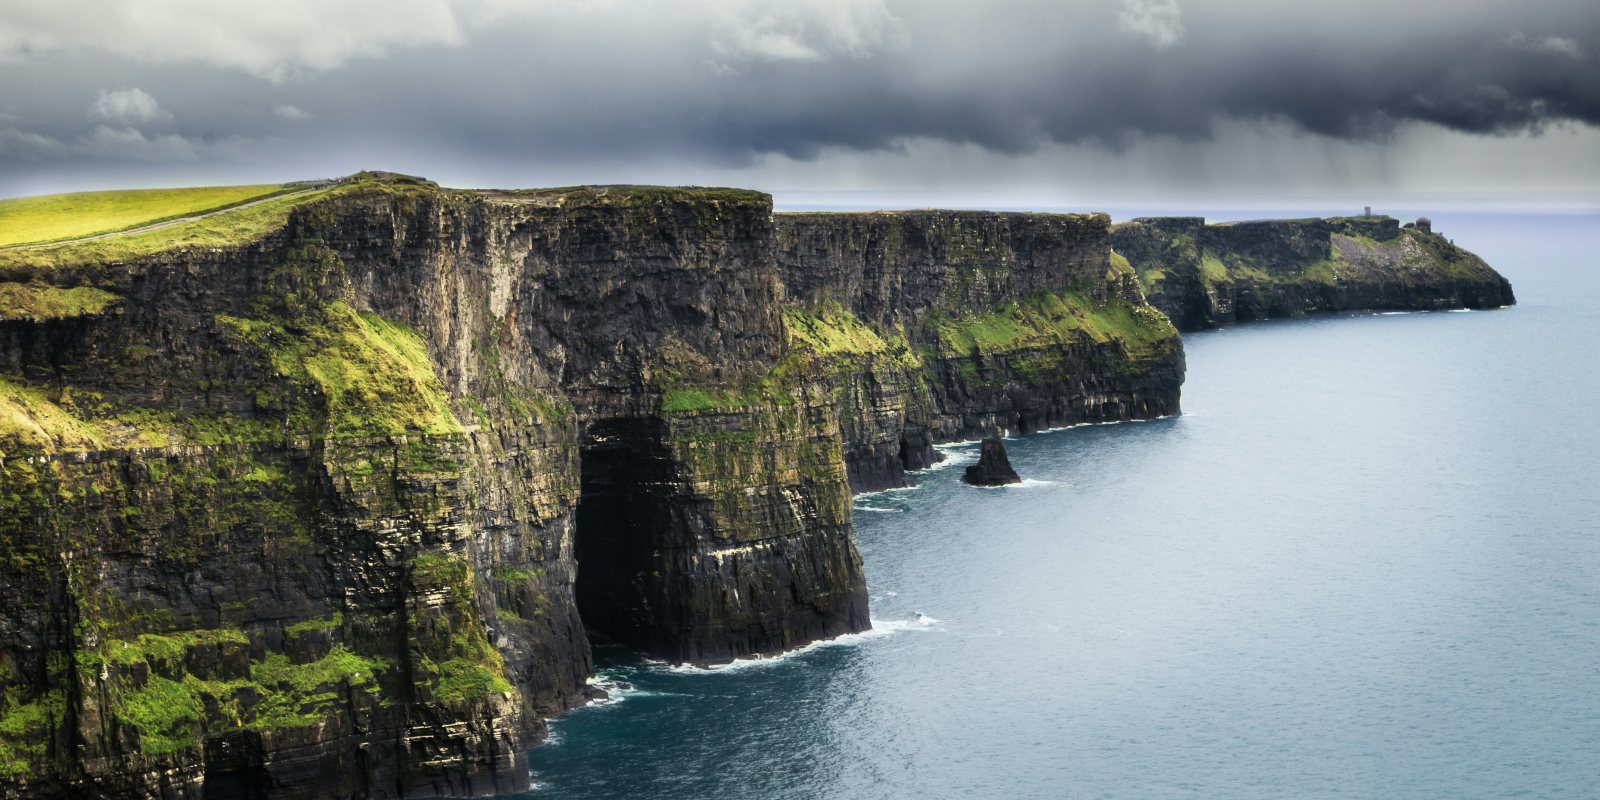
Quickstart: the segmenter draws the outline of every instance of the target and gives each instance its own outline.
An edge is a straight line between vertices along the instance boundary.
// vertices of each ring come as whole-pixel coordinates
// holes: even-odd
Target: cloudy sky
[[[1083,0],[1079,1],[767,0],[0,0],[0,197],[88,188],[272,181],[336,175],[371,167],[420,174],[454,186],[535,186],[612,182],[740,185],[772,191],[785,206],[932,205],[1011,207],[1211,206],[1333,203],[1600,207],[1600,16],[1591,0],[1472,0],[1411,4],[1382,0]]]

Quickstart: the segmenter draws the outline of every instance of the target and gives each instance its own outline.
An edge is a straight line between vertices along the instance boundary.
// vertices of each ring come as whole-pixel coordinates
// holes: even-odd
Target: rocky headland
[[[852,541],[851,493],[907,485],[941,442],[1178,413],[1185,361],[1176,328],[1339,308],[1477,306],[1511,302],[1509,286],[1477,259],[1427,231],[1380,222],[1314,221],[1205,226],[1194,220],[1142,220],[1113,228],[1107,216],[934,211],[774,215],[768,195],[732,189],[596,187],[519,191],[455,191],[401,175],[363,174],[188,221],[62,243],[0,249],[0,797],[310,798],[471,796],[526,789],[528,749],[544,736],[544,719],[587,700],[592,641],[609,641],[667,661],[711,663],[781,651],[870,626],[862,565]]]
[[[1147,298],[1182,330],[1200,330],[1234,322],[1353,310],[1425,310],[1494,308],[1515,304],[1511,284],[1476,256],[1435,232],[1426,218],[1405,224],[1385,215],[1318,219],[1270,220],[1208,224],[1200,217],[1164,217],[1136,219],[1113,227],[1112,245],[1137,270]]]

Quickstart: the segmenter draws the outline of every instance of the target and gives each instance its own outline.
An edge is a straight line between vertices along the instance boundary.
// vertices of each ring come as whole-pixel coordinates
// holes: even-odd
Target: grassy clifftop
[[[0,279],[18,280],[48,279],[52,272],[75,267],[123,263],[169,251],[190,248],[219,248],[246,245],[284,227],[293,209],[326,197],[365,191],[391,190],[374,182],[356,180],[337,185],[275,193],[219,211],[202,211],[109,235],[70,239],[37,246],[0,247]]]
[[[146,189],[71,193],[0,200],[0,247],[34,243],[44,243],[113,232],[193,215],[217,211],[292,190],[283,184],[259,184],[255,185],[164,189]]]

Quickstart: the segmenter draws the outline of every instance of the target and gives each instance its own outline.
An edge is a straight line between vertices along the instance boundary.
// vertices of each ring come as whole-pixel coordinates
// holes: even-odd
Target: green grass
[[[0,247],[20,244],[48,242],[112,232],[225,208],[285,191],[281,184],[256,185],[84,192],[0,200]]]
[[[1203,277],[1209,282],[1226,281],[1230,276],[1229,269],[1215,253],[1209,250],[1204,250],[1201,255],[1200,270]]]
[[[55,733],[54,729],[66,718],[66,694],[58,688],[31,700],[23,700],[22,688],[13,686],[0,695],[0,779],[16,780],[29,778],[42,765],[47,743]]]
[[[407,433],[450,434],[463,432],[419,334],[407,327],[335,302],[291,326],[280,318],[262,320],[219,316],[218,325],[244,347],[262,347],[265,366],[300,391],[290,393],[297,405],[286,408],[290,423],[299,432],[338,436],[386,435]],[[108,446],[163,447],[178,444],[205,445],[276,440],[283,435],[283,421],[267,417],[180,415],[167,411],[148,409],[115,409],[95,400],[93,393],[75,395],[69,390],[32,388],[0,375],[0,456],[103,449]],[[284,477],[268,467],[259,467],[239,477],[249,483],[273,482]]]
[[[667,413],[678,413],[717,409],[724,406],[736,407],[740,405],[738,398],[726,396],[721,393],[715,393],[697,387],[671,389],[664,393],[662,399],[662,412]]]
[[[343,627],[343,613],[335,611],[330,617],[309,619],[285,627],[284,633],[291,638],[313,632],[328,634]]]
[[[1137,273],[1127,258],[1121,254],[1114,251],[1109,256],[1110,268],[1108,272],[1108,279],[1120,276],[1128,276],[1137,277]]]
[[[384,435],[418,431],[431,434],[461,433],[464,429],[451,410],[447,393],[435,373],[424,344],[416,331],[369,313],[358,312],[339,300],[295,322],[293,334],[287,322],[277,319],[250,319],[219,315],[216,321],[244,346],[267,342],[267,357],[274,372],[298,386],[314,387],[326,405],[325,433],[332,435]]]
[[[1087,340],[1103,343],[1120,342],[1129,353],[1141,352],[1176,337],[1176,331],[1164,315],[1149,306],[1133,304],[1118,298],[1099,305],[1074,292],[1033,294],[1025,299],[986,313],[930,317],[928,321],[937,337],[941,351],[946,355],[988,354]]]
[[[110,707],[115,716],[135,728],[140,734],[140,750],[151,755],[166,755],[196,747],[199,732],[235,726],[259,730],[305,727],[324,723],[344,701],[340,694],[343,686],[376,694],[378,675],[393,666],[386,658],[360,656],[338,643],[323,658],[297,665],[282,653],[268,653],[263,660],[251,662],[249,679],[205,680],[188,673],[175,680],[160,674],[150,674],[142,686],[123,692]],[[208,714],[208,706],[215,706],[219,715]]]
[[[126,693],[116,707],[118,717],[132,725],[139,733],[139,749],[145,754],[155,756],[168,755],[195,747],[197,730],[204,713],[204,704],[198,692],[186,682],[175,681],[158,675],[151,675],[143,686]]]
[[[262,730],[289,727],[302,727],[321,723],[343,702],[336,691],[342,685],[366,689],[370,694],[378,691],[377,676],[394,665],[388,659],[358,655],[341,644],[335,644],[323,658],[304,664],[294,664],[283,654],[269,653],[265,659],[251,664],[251,682],[264,689],[262,702],[251,709],[250,727]]]
[[[431,690],[435,700],[450,704],[473,703],[492,693],[509,694],[516,691],[506,678],[503,656],[488,640],[475,598],[473,571],[465,557],[426,552],[412,558],[412,584],[418,595],[434,591],[443,591],[444,603],[412,612],[407,616],[415,632],[418,655],[414,679]]]
[[[503,564],[496,567],[493,573],[493,580],[498,584],[506,588],[518,588],[530,582],[540,574],[535,569],[521,568],[511,565]]]
[[[503,664],[498,661],[498,653],[486,650],[472,658],[452,658],[436,665],[437,684],[434,690],[434,697],[439,701],[452,704],[474,702],[492,693],[501,694],[512,693],[514,689],[503,674]]]
[[[777,405],[784,406],[792,404],[793,375],[798,359],[791,357],[780,361],[766,372],[750,371],[737,380],[714,383],[699,383],[679,377],[665,376],[657,381],[662,388],[661,411],[665,414],[732,411]]]
[[[48,398],[39,390],[16,384],[0,377],[0,456],[13,455],[22,451],[53,453],[61,450],[100,449],[103,445],[103,434],[98,427],[79,418]]]
[[[1334,285],[1339,281],[1338,268],[1343,264],[1336,249],[1331,257],[1303,265],[1295,272],[1274,271],[1264,265],[1247,261],[1234,254],[1228,253],[1226,260],[1207,249],[1202,255],[1200,266],[1201,277],[1208,284],[1230,281],[1250,281],[1258,283],[1294,284],[1315,283]],[[1363,240],[1372,246],[1382,248],[1384,244],[1368,239]]]
[[[33,277],[40,271],[82,265],[103,265],[120,263],[173,249],[187,247],[218,248],[248,243],[286,225],[290,213],[294,208],[350,187],[340,187],[273,199],[258,205],[158,229],[92,240],[26,248],[0,249],[0,278]]]
[[[117,295],[94,287],[80,286],[65,289],[47,285],[15,283],[0,283],[0,320],[20,319],[38,321],[61,319],[98,314],[121,298]]]
[[[0,280],[31,280],[46,272],[73,267],[102,268],[178,248],[220,248],[247,244],[285,226],[292,209],[326,197],[378,193],[394,196],[419,196],[442,191],[434,184],[414,178],[360,172],[335,185],[302,193],[293,184],[191,189],[112,191],[50,196],[0,201]],[[708,187],[582,186],[501,192],[495,194],[554,200],[572,204],[647,209],[670,203],[691,203],[714,209],[725,205],[768,204],[769,196],[755,191]],[[260,204],[149,231],[131,232],[132,228],[224,209],[262,199]],[[87,241],[62,240],[118,231],[129,233]],[[36,247],[7,247],[25,243],[42,243]]]
[[[358,196],[420,197],[441,191],[435,186],[417,179],[389,177],[362,173],[330,186],[301,192],[296,185],[285,186],[283,196],[273,197],[259,204],[153,230],[134,232],[85,241],[70,241],[36,247],[0,248],[0,280],[36,280],[41,274],[61,271],[76,267],[100,270],[159,253],[182,248],[225,248],[248,244],[285,227],[292,211],[301,206],[335,197]]]
[[[831,304],[821,307],[806,309],[792,307],[784,309],[784,323],[792,344],[812,354],[823,357],[845,355],[869,356],[900,353],[906,349],[894,343],[860,320],[850,311],[836,304]]]
[[[1148,294],[1154,291],[1166,278],[1166,271],[1158,267],[1152,267],[1138,272],[1138,276],[1142,290]]]
[[[109,712],[138,731],[140,750],[151,755],[165,755],[196,747],[198,732],[241,726],[261,730],[322,724],[344,701],[340,693],[343,685],[375,695],[378,675],[394,665],[385,658],[360,655],[336,643],[321,658],[298,664],[282,653],[270,653],[249,663],[249,677],[207,680],[186,671],[190,648],[227,643],[248,644],[248,638],[236,628],[220,628],[143,634],[131,640],[110,640],[104,647],[102,663],[113,665],[113,677],[147,673],[138,686],[115,688],[122,679],[114,677]],[[332,630],[342,621],[337,613],[332,618],[303,621],[285,629],[292,636],[315,630]]]
[[[170,632],[162,634],[142,634],[132,640],[117,641],[110,646],[106,657],[114,664],[129,665],[145,662],[167,662],[180,664],[188,649],[192,647],[230,643],[247,644],[248,640],[238,628],[217,628]]]
[[[846,369],[864,359],[887,359],[904,366],[917,367],[921,364],[901,334],[884,335],[835,303],[807,309],[792,307],[782,310],[792,352],[765,372],[751,371],[735,380],[716,382],[698,381],[666,369],[657,382],[663,389],[661,412],[669,414],[736,410],[792,403],[793,380],[800,371]]]

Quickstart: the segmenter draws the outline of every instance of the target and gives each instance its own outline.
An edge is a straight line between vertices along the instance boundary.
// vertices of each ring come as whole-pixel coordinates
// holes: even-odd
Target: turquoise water
[[[602,652],[603,679],[632,683],[619,702],[583,709],[553,723],[554,741],[533,752],[537,798],[1590,797],[1600,794],[1600,441],[1596,347],[1600,345],[1600,217],[1457,217],[1439,214],[1435,224],[1510,276],[1523,305],[1494,312],[1348,316],[1252,324],[1187,337],[1190,370],[1183,418],[1059,431],[1010,441],[1012,463],[1028,481],[1023,487],[980,491],[956,480],[973,447],[950,448],[951,462],[921,475],[918,489],[858,497],[856,524],[879,630],[777,659],[713,671],[669,669]]]

